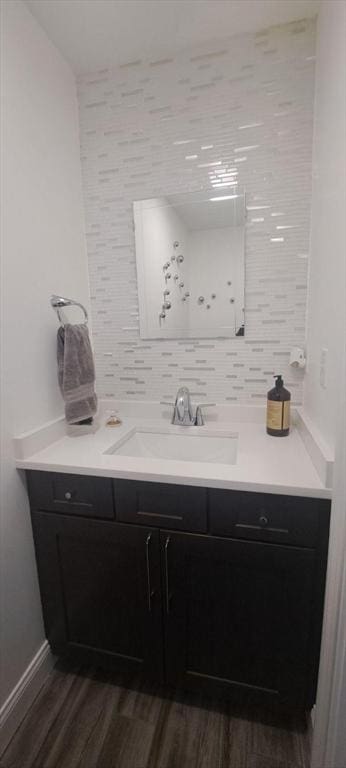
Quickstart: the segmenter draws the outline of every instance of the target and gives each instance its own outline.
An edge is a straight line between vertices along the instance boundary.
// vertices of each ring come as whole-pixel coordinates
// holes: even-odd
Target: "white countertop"
[[[185,429],[217,433],[231,432],[238,434],[237,462],[232,465],[148,458],[136,458],[104,453],[135,427],[163,428],[169,425],[167,410],[157,418],[158,408],[145,407],[147,418],[137,409],[128,409],[129,416],[118,407],[118,414],[122,419],[122,424],[116,427],[105,427],[105,414],[100,416],[100,426],[94,434],[71,436],[64,434],[66,430],[63,419],[36,432],[15,439],[16,467],[25,469],[181,484],[323,498],[331,498],[331,490],[324,485],[310,457],[302,431],[293,425],[289,436],[282,438],[267,436],[265,428],[265,410],[257,408],[252,408],[253,420],[249,420],[249,409],[242,412],[239,407],[233,410],[221,408],[218,415],[213,414],[204,427],[169,427],[173,431]]]

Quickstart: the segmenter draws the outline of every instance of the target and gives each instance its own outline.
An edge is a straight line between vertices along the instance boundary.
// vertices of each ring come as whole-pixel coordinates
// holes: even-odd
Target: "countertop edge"
[[[41,471],[93,476],[114,479],[122,479],[192,486],[264,493],[311,498],[331,499],[332,493],[331,488],[322,488],[262,483],[258,482],[235,480],[227,480],[215,478],[201,478],[190,475],[182,477],[165,473],[146,472],[88,467],[82,467],[59,464],[45,464],[35,461],[16,459],[16,469]]]

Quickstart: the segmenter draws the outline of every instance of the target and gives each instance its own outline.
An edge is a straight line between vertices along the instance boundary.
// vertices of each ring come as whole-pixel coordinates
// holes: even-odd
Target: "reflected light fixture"
[[[240,197],[240,195],[236,194],[232,195],[213,197],[209,198],[210,201],[223,201],[233,199]]]

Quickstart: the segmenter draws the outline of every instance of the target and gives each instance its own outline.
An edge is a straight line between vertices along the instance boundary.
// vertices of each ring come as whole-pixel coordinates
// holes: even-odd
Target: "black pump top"
[[[276,389],[280,389],[282,388],[284,384],[283,380],[282,375],[277,375],[273,377],[276,379],[275,385]]]

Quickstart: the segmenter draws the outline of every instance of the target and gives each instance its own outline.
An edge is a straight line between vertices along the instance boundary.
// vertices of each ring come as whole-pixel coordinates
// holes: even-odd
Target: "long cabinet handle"
[[[183,520],[183,516],[181,515],[168,514],[152,512],[148,512],[139,510],[138,512],[137,510],[137,515],[149,517],[153,517],[166,519],[173,520]]]
[[[146,539],[146,560],[147,576],[147,580],[148,602],[148,609],[150,613],[152,608],[151,603],[151,599],[152,595],[150,573],[150,560],[149,547],[151,539],[151,534],[149,534]]]
[[[170,541],[170,536],[167,536],[165,543],[164,549],[165,551],[165,571],[166,593],[166,611],[168,615],[170,612],[170,607],[169,584],[168,561],[168,549]]]

